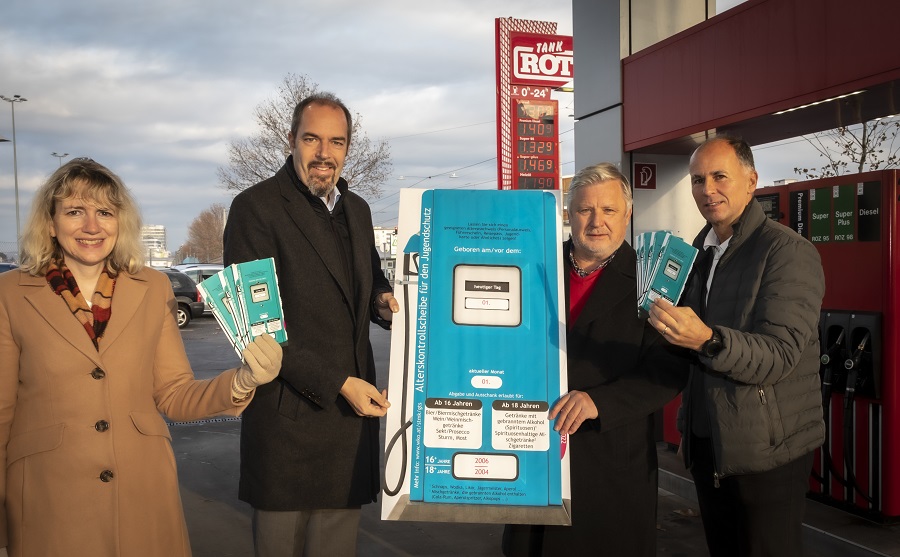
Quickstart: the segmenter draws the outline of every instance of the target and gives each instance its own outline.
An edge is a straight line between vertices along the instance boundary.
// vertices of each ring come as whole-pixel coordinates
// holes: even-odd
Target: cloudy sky
[[[90,157],[118,172],[139,199],[145,223],[166,225],[170,251],[184,242],[190,221],[213,203],[229,204],[231,196],[218,185],[216,169],[225,164],[228,141],[254,133],[253,108],[273,95],[286,73],[306,74],[323,89],[335,92],[361,117],[367,135],[390,143],[394,173],[380,200],[371,200],[376,225],[391,226],[396,222],[396,190],[404,186],[476,188],[495,187],[496,165],[494,74],[494,18],[511,17],[558,22],[558,34],[571,34],[571,0],[447,0],[438,3],[406,0],[304,2],[275,0],[198,2],[146,0],[138,5],[116,0],[6,0],[0,24],[0,95],[26,97],[29,101],[15,105],[20,213],[23,225],[35,190],[60,163],[51,153]],[[0,143],[0,249],[10,249],[16,239],[12,143]],[[573,173],[572,120],[561,119],[561,165],[563,173]],[[786,159],[761,172],[763,179],[780,179],[797,161]],[[0,102],[0,136],[12,139],[10,104]],[[559,98],[563,115],[572,102],[564,95]]]

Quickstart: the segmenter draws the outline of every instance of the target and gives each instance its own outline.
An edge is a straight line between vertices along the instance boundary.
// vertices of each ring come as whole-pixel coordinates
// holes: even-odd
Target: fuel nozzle
[[[870,337],[870,333],[868,331],[863,337],[853,354],[845,361],[844,366],[848,372],[857,370],[865,349]]]
[[[842,346],[844,335],[844,330],[842,329],[834,343],[824,351],[820,357],[820,364],[824,366],[829,366],[838,354]]]
[[[841,350],[844,336],[844,331],[842,328],[834,343],[823,352],[820,357],[820,363],[822,370],[822,391],[823,405],[831,398],[833,378],[833,363],[838,356]]]
[[[845,410],[849,410],[854,396],[860,362],[870,338],[870,333],[866,332],[853,354],[845,361],[844,366],[848,373],[845,390]]]

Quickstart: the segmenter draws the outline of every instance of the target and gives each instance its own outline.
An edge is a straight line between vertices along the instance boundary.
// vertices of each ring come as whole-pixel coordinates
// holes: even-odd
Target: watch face
[[[723,344],[718,334],[714,334],[712,338],[707,341],[704,344],[702,348],[702,353],[706,356],[711,358],[717,355],[723,348]]]

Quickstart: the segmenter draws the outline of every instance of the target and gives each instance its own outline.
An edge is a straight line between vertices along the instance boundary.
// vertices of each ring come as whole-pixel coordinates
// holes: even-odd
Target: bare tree
[[[256,107],[254,115],[259,130],[249,138],[233,140],[228,147],[228,166],[217,169],[219,180],[225,189],[237,193],[275,174],[282,166],[290,147],[288,136],[293,111],[297,103],[304,98],[319,91],[319,86],[310,80],[308,76],[289,73],[282,81],[275,96],[262,102]],[[385,140],[372,141],[362,129],[361,116],[356,112],[352,130],[352,140],[342,174],[356,193],[370,199],[377,198],[381,192],[381,184],[390,176],[392,168],[389,146]]]
[[[833,130],[802,137],[815,148],[821,158],[825,159],[825,164],[820,168],[795,167],[794,172],[808,179],[822,178],[850,173],[859,173],[897,165],[900,161],[900,142],[896,139],[900,128],[900,121],[881,118],[858,124],[839,127]]]
[[[209,263],[223,263],[223,244],[222,237],[225,221],[225,205],[216,203],[200,213],[188,227],[188,237],[185,243],[177,250],[175,260],[182,261],[188,257],[196,257],[200,262]]]

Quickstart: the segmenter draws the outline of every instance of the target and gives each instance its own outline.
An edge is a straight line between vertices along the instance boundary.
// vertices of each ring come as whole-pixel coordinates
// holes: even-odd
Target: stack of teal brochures
[[[644,232],[636,237],[635,246],[637,257],[638,311],[640,317],[646,317],[653,302],[659,298],[663,298],[674,304],[678,303],[697,255],[698,250],[680,238],[667,231]]]
[[[231,265],[198,285],[201,294],[210,307],[222,330],[226,333],[232,346],[239,356],[254,338],[263,334],[269,334],[278,342],[283,344],[288,340],[284,324],[281,300],[274,260],[268,258]]]

